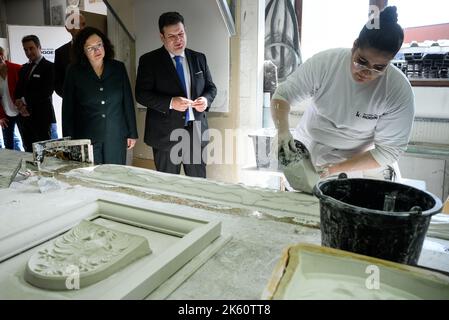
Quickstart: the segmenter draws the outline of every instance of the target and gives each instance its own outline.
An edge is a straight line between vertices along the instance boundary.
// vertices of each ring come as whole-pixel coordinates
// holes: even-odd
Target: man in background
[[[15,130],[18,119],[19,112],[14,103],[14,94],[19,77],[19,72],[21,68],[21,65],[7,61],[7,54],[4,48],[0,47],[0,80],[3,84],[0,88],[0,94],[1,98],[0,107],[0,124],[2,131],[5,148],[13,150],[21,151],[20,144],[20,138],[15,135]]]
[[[52,102],[52,96],[54,89],[54,76],[53,63],[47,60],[42,56],[40,40],[36,35],[27,35],[22,40],[23,49],[30,62],[23,65],[19,73],[19,80],[16,87],[15,96],[15,104],[20,113],[18,122],[23,141],[23,145],[26,152],[32,152],[32,143],[39,141],[48,140],[51,138],[51,124],[56,122],[54,110]]]
[[[76,36],[86,25],[85,17],[78,12],[71,12],[66,14],[65,19],[65,27],[67,31],[71,34],[72,38],[69,42],[60,47],[55,50],[55,58],[54,62],[55,76],[55,83],[54,85],[55,91],[62,99],[66,70],[68,66],[71,62],[72,49],[73,41]],[[51,138],[54,139],[58,138],[57,133],[57,128],[56,123],[52,123],[51,132]]]
[[[82,14],[76,13],[70,13],[66,15],[65,26],[66,30],[71,34],[72,38],[69,42],[60,47],[55,50],[55,58],[54,62],[55,74],[55,91],[62,99],[63,95],[63,90],[66,71],[67,67],[71,62],[71,52],[74,39],[81,29],[82,30],[86,25],[85,18]]]

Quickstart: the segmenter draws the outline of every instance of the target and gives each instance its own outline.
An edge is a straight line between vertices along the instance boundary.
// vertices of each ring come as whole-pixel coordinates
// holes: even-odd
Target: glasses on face
[[[376,76],[380,75],[384,73],[387,66],[377,69],[371,68],[366,67],[364,64],[354,61],[353,60],[353,64],[355,68],[359,71],[368,71],[370,75],[376,75]]]
[[[176,35],[172,34],[165,37],[168,41],[173,42],[174,42],[179,39],[183,39],[185,34],[184,33],[183,31],[182,33],[180,33]]]
[[[98,43],[97,45],[89,46],[90,47],[85,47],[85,50],[90,54],[96,52],[98,50],[102,49],[103,47],[103,43]]]

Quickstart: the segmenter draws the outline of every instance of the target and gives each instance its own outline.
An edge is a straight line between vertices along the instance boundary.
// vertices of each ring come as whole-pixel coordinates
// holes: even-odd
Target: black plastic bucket
[[[442,207],[441,200],[430,193],[405,185],[388,181],[367,179],[353,179],[341,178],[332,180],[319,181],[312,192],[320,199],[320,224],[322,245],[401,263],[412,265],[417,264],[432,215],[441,211]]]

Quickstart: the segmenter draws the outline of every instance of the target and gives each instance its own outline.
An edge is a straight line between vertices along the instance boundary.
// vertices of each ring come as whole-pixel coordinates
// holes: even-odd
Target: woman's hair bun
[[[397,23],[398,21],[397,7],[395,6],[389,6],[380,12],[380,23]]]

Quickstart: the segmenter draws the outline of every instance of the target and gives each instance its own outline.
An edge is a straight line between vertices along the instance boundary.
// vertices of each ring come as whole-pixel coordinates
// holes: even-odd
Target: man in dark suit
[[[72,40],[60,47],[55,50],[54,68],[55,70],[55,91],[62,99],[63,95],[63,92],[65,76],[67,67],[71,62],[71,53],[73,41],[76,36],[86,25],[84,16],[78,13],[71,13],[66,16],[66,20],[65,27],[67,31],[71,34]]]
[[[15,104],[18,109],[20,114],[18,123],[22,138],[25,151],[32,152],[32,143],[38,141],[49,140],[51,136],[50,132],[51,128],[51,124],[56,122],[54,110],[52,103],[52,96],[54,89],[54,75],[53,64],[45,59],[41,53],[41,47],[39,38],[33,34],[22,38],[23,49],[30,62],[23,65],[19,73],[19,78],[15,92]]]
[[[4,48],[0,47],[0,75],[4,82],[0,94],[1,98],[0,109],[0,126],[2,130],[5,148],[10,149],[14,149],[20,151],[20,139],[15,134],[15,129],[18,118],[18,111],[14,103],[14,94],[20,71],[21,65],[16,64],[6,60],[7,53]]]
[[[186,35],[183,16],[176,12],[168,12],[161,15],[159,19],[160,38],[164,46],[160,48],[145,54],[140,58],[136,83],[136,100],[147,108],[144,142],[153,148],[156,170],[179,175],[182,162],[185,175],[206,178],[206,163],[202,153],[209,140],[207,132],[208,126],[206,113],[209,109],[216,95],[217,90],[210,74],[205,55],[186,48]]]

